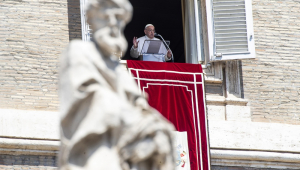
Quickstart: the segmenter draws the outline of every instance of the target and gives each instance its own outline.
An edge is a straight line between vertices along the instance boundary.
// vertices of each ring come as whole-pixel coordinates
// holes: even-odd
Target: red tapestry
[[[186,131],[188,135],[189,154],[191,167],[192,170],[210,170],[208,135],[207,126],[207,120],[205,112],[205,106],[203,76],[202,68],[200,64],[169,63],[157,62],[135,61],[127,60],[128,68],[137,82],[142,94],[148,93],[149,103],[152,107],[156,108],[159,112],[171,122],[173,123],[177,131]]]

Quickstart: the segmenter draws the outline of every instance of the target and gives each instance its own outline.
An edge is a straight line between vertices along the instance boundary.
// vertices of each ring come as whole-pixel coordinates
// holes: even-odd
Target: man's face
[[[123,30],[126,24],[130,17],[130,13],[123,8],[122,8],[116,3],[112,1],[101,1],[101,3],[96,6],[91,7],[87,12],[87,21],[90,25],[93,32],[93,37],[98,44],[98,45],[105,56],[110,56],[117,53],[117,54],[124,53],[127,48],[127,42],[123,34]]]
[[[150,39],[154,38],[155,31],[155,27],[153,26],[150,26],[146,27],[146,29],[144,31],[148,38],[149,37]]]

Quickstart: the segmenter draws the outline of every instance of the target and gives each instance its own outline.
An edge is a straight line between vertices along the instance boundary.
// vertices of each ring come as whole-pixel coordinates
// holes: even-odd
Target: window
[[[91,31],[88,24],[87,24],[85,16],[85,7],[88,0],[80,0],[80,5],[81,15],[81,19],[82,35],[82,40],[85,41],[89,41],[91,37]]]
[[[252,9],[252,0],[182,0],[185,47],[185,57],[187,63],[200,63],[205,64],[209,62],[228,60],[242,59],[255,58],[255,52],[253,28]],[[89,41],[91,37],[91,31],[85,19],[85,13],[84,8],[87,0],[80,0],[81,12],[82,34],[82,41]],[[206,24],[204,18],[206,14]]]
[[[227,60],[255,58],[255,54],[254,37],[253,30],[252,7],[251,0],[207,0],[206,3],[208,38],[209,55],[210,61]]]

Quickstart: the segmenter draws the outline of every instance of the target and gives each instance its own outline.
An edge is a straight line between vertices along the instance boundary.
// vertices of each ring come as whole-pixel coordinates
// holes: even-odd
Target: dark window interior
[[[144,36],[144,28],[146,24],[153,24],[157,33],[163,36],[164,40],[170,40],[170,47],[173,52],[174,58],[174,62],[185,63],[184,50],[183,28],[182,19],[181,0],[153,0],[149,1],[137,0],[129,0],[133,7],[133,16],[132,20],[126,27],[124,31],[126,38],[128,42],[128,48],[126,53],[123,59],[126,60],[137,60],[130,56],[130,50],[133,44],[132,40],[134,36],[139,37]]]

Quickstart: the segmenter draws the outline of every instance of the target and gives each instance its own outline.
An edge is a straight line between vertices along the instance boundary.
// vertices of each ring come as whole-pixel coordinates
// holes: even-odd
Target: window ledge
[[[244,167],[263,168],[295,169],[299,169],[300,163],[300,154],[298,153],[288,153],[274,152],[256,151],[234,150],[227,150],[211,149],[211,161],[212,165],[217,166],[240,166]]]
[[[248,100],[240,98],[226,98],[223,96],[213,96],[207,95],[206,98],[206,103],[209,104],[216,104],[220,105],[218,104],[231,105],[247,105],[248,101]]]

